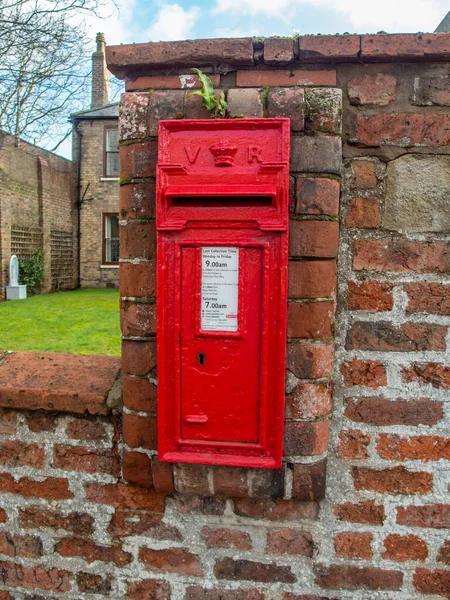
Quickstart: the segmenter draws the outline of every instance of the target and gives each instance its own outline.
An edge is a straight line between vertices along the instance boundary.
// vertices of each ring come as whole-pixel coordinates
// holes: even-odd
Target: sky
[[[433,32],[450,9],[450,0],[206,0],[116,0],[117,8],[104,8],[102,19],[91,17],[86,23],[92,35],[92,49],[95,50],[95,32],[104,32],[108,45],[205,38],[224,37],[271,36],[289,36],[293,34],[377,33],[381,31],[392,33]],[[68,139],[57,151],[70,159],[70,141]]]

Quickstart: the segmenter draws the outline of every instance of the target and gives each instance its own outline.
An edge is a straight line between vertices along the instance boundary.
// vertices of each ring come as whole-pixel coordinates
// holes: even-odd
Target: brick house
[[[96,38],[97,48],[92,57],[92,98],[90,108],[72,115],[73,131],[73,160],[78,182],[77,190],[78,218],[80,232],[78,253],[79,261],[78,283],[80,287],[118,287],[119,248],[118,231],[119,162],[118,141],[118,124],[119,108],[118,103],[109,103],[110,81],[105,59],[105,39],[103,34],[99,33]]]

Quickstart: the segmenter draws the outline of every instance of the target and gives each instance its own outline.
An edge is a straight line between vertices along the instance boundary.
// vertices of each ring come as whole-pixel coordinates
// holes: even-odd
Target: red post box
[[[159,152],[157,176],[157,342],[158,364],[158,439],[159,457],[162,461],[273,468],[281,466],[284,413],[284,388],[287,294],[289,185],[289,119],[232,119],[228,120],[187,120],[161,121],[159,125]]]

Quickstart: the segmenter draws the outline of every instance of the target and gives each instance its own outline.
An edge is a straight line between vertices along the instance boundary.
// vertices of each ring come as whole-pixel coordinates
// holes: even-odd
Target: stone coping
[[[111,408],[116,408],[121,395],[117,383],[121,365],[120,357],[100,356],[86,356],[70,354],[19,352],[0,352],[0,407],[19,409],[55,411],[81,414],[102,415],[108,414]],[[112,401],[111,395],[116,396],[116,402]]]
[[[450,34],[436,34],[418,33],[413,34],[311,35],[294,38],[240,38],[191,40],[168,42],[156,42],[110,46],[106,47],[106,57],[109,70],[120,79],[131,74],[147,70],[170,69],[188,69],[194,67],[211,67],[219,72],[226,72],[235,67],[252,67],[256,65],[289,65],[350,62],[363,63],[369,62],[438,61],[450,60]]]

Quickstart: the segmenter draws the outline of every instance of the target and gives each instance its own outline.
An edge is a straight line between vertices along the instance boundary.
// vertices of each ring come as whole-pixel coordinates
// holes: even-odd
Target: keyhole
[[[199,364],[203,366],[205,363],[205,357],[204,353],[200,352],[197,356]]]

